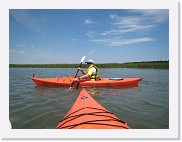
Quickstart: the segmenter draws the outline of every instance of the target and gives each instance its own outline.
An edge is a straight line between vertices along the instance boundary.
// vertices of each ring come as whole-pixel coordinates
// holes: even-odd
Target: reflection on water
[[[107,93],[108,94],[115,95],[116,94],[117,96],[118,92],[119,92],[123,90],[130,89],[136,90],[136,92],[138,88],[139,90],[138,85],[139,84],[134,84],[136,85],[130,85],[120,86],[112,87],[114,86],[110,87],[84,87],[87,91],[92,97],[95,96],[99,96],[100,94],[99,95],[99,90],[102,90],[102,93]]]
[[[95,96],[99,96],[99,91],[95,88],[86,88],[87,92],[93,97]]]

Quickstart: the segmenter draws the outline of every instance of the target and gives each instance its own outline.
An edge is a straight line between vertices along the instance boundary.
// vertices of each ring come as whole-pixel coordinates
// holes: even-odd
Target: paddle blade
[[[84,60],[86,56],[87,55],[83,56],[80,62],[82,63]]]

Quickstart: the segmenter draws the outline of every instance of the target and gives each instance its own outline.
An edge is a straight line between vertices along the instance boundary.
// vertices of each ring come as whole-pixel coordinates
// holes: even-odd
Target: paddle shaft
[[[79,69],[78,68],[75,76],[75,79],[78,73]],[[72,87],[74,83],[75,82],[72,82],[70,88],[72,88]],[[80,68],[82,64],[82,61],[79,66]]]
[[[80,63],[79,68],[81,68],[82,63],[84,60],[86,56],[83,56]],[[79,69],[78,68],[75,76],[75,79],[78,73]],[[74,83],[74,80],[71,84],[70,88],[72,88],[72,87]]]
[[[79,69],[78,68],[75,76],[75,79],[78,73]],[[81,68],[82,62],[81,62],[79,66],[79,68]]]

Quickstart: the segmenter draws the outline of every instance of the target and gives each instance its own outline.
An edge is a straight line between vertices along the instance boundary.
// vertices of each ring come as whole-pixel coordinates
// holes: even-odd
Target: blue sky
[[[64,63],[79,63],[83,55],[86,55],[86,59],[92,59],[97,63],[118,63],[143,61],[169,60],[169,11],[164,9],[161,10],[157,9],[129,9],[95,9],[91,10],[87,9],[69,9],[56,10],[50,9],[30,9],[32,10],[24,9],[11,9],[9,12],[9,53],[10,63],[25,64],[35,64]]]

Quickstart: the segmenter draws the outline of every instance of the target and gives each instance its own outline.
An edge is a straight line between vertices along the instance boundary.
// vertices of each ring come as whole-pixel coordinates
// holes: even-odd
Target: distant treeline
[[[143,68],[160,69],[169,69],[169,61],[144,61],[142,62],[135,62],[119,63],[107,63],[97,64],[95,65],[99,68]],[[9,67],[16,68],[76,68],[80,65],[78,64],[9,64]],[[88,65],[84,64],[83,63],[82,68],[87,68],[87,66]]]

